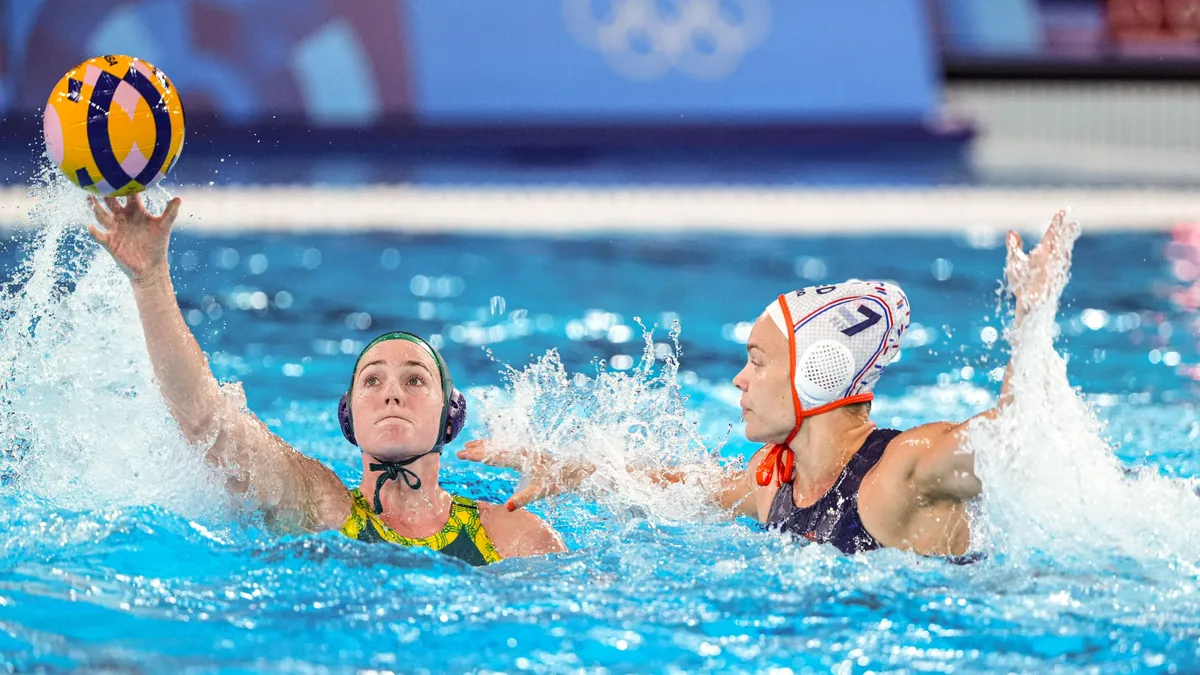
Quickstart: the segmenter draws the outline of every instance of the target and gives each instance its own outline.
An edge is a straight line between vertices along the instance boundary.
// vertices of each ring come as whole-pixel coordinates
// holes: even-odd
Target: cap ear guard
[[[446,419],[447,427],[444,431],[441,445],[450,443],[459,435],[465,425],[467,412],[467,402],[464,395],[455,388],[452,392],[447,407]]]
[[[346,391],[341,397],[339,402],[337,411],[339,423],[342,432],[347,441],[356,446],[357,444],[353,428],[353,423],[349,406],[349,398],[350,392]]]
[[[459,435],[465,425],[467,410],[467,403],[464,395],[455,388],[451,392],[445,415],[446,426],[438,446],[450,443]],[[342,395],[338,405],[338,418],[341,431],[348,442],[357,446],[349,403],[350,391]]]
[[[835,340],[824,339],[815,341],[807,347],[797,360],[794,384],[806,408],[818,407],[842,399],[856,372],[853,352],[845,345]]]

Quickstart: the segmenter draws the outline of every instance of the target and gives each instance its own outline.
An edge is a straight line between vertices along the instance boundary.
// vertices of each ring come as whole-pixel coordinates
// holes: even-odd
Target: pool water
[[[1028,434],[1079,429],[1080,447],[1059,441],[1049,466],[1036,446],[987,465],[997,489],[978,506],[980,563],[959,566],[889,550],[852,557],[764,532],[749,521],[728,522],[687,492],[648,496],[618,484],[612,494],[562,498],[534,508],[564,533],[570,552],[473,569],[427,551],[365,545],[330,534],[276,538],[237,511],[174,429],[154,389],[126,280],[82,232],[83,211],[66,207],[39,236],[13,235],[2,241],[3,420],[0,424],[0,661],[12,672],[70,669],[231,672],[690,671],[863,672],[1196,672],[1200,661],[1200,502],[1191,494],[1200,471],[1200,423],[1196,415],[1194,312],[1171,299],[1192,282],[1170,265],[1171,234],[1083,235],[1057,327],[1073,385],[1105,425],[1101,433],[1130,474],[1120,486],[1098,472],[1079,411],[1064,402],[1029,420]],[[195,236],[181,230],[172,241],[173,272],[183,312],[221,379],[242,381],[249,406],[281,436],[355,485],[361,470],[358,452],[341,439],[333,412],[357,352],[370,337],[390,329],[419,331],[437,341],[473,407],[464,440],[505,426],[505,416],[540,415],[529,399],[564,397],[598,412],[591,438],[643,461],[731,459],[755,450],[742,438],[732,377],[741,368],[748,325],[779,292],[822,281],[865,276],[897,280],[909,294],[914,317],[902,358],[882,378],[872,416],[882,427],[964,419],[992,404],[1007,354],[999,289],[1005,251],[1000,233],[918,237],[600,236],[555,238],[403,235]],[[499,502],[517,486],[514,474],[463,463],[450,454],[443,460],[443,482],[451,490]],[[687,405],[666,425],[637,396]],[[636,371],[646,345],[639,322],[655,330],[648,350],[658,358],[651,373]],[[626,443],[631,419],[653,429],[652,442]],[[1104,503],[1138,505],[1127,518],[1107,516]],[[561,361],[566,390],[549,386]],[[1048,494],[1069,495],[1043,511]]]

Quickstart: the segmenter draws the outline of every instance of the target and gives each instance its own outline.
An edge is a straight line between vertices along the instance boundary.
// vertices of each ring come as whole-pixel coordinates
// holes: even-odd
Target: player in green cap
[[[286,531],[337,530],[355,539],[431,548],[479,566],[510,557],[544,554],[566,550],[557,532],[533,514],[450,494],[439,485],[441,449],[461,431],[466,402],[453,386],[450,373],[437,351],[417,335],[397,331],[377,337],[361,353],[338,411],[344,435],[362,450],[363,474],[359,487],[349,490],[328,467],[294,449],[245,408],[224,396],[179,308],[168,267],[167,253],[171,227],[179,213],[180,199],[172,199],[161,216],[150,215],[137,194],[124,200],[88,198],[99,224],[90,225],[89,232],[123,268],[130,278],[156,379],[172,415],[190,443],[205,447],[208,462],[226,472],[229,492],[249,496],[269,524]]]

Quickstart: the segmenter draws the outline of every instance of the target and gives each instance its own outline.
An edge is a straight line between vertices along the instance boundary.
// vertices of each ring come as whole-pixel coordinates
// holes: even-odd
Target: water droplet
[[[265,254],[258,253],[251,256],[247,261],[247,269],[251,275],[259,275],[266,271],[268,264],[268,260]]]
[[[937,258],[932,265],[932,273],[935,279],[939,281],[945,281],[951,278],[953,270],[953,264],[949,260],[942,258]]]
[[[309,248],[302,253],[301,263],[303,267],[309,270],[315,270],[322,264],[322,254],[317,248]]]

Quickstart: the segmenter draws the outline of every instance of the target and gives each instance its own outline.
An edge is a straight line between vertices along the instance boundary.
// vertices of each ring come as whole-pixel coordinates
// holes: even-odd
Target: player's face
[[[734,385],[742,391],[741,404],[743,418],[746,423],[745,433],[748,440],[763,443],[783,443],[795,425],[795,410],[793,404],[788,340],[765,313],[756,323],[751,332],[747,344],[747,363],[733,380]]]

